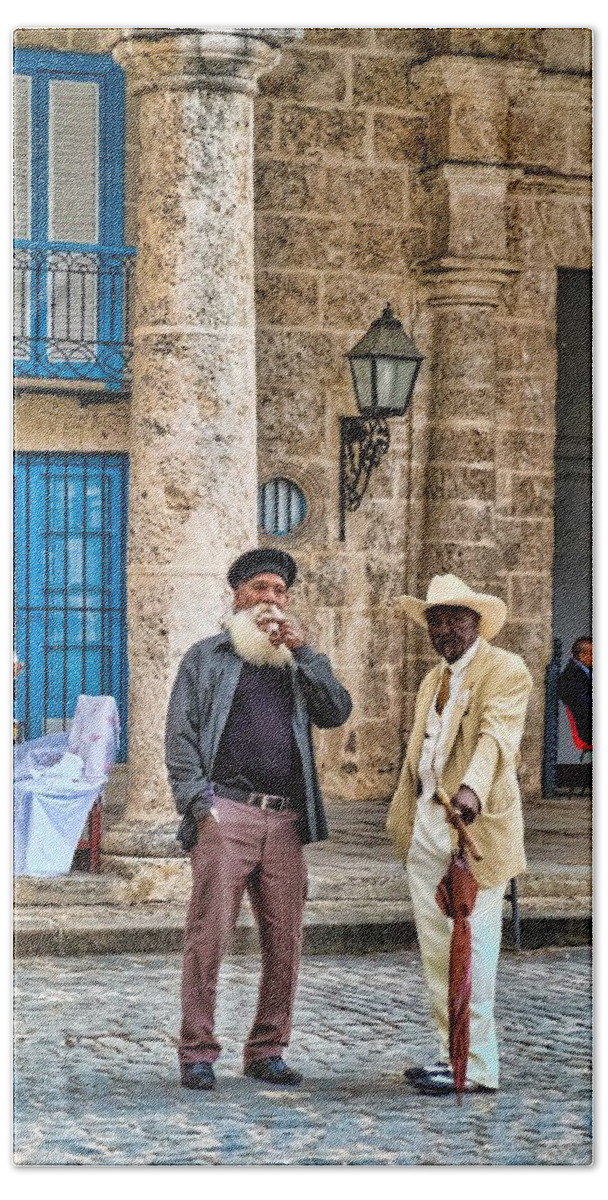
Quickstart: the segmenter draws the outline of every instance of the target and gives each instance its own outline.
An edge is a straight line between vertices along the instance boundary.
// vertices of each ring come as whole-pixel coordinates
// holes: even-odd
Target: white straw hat
[[[442,605],[470,608],[481,616],[479,631],[480,636],[487,640],[492,640],[499,633],[505,622],[508,610],[502,599],[488,594],[474,592],[464,581],[452,574],[434,576],[429,584],[426,601],[407,595],[401,597],[399,603],[403,611],[418,624],[426,628],[426,611],[431,607]]]

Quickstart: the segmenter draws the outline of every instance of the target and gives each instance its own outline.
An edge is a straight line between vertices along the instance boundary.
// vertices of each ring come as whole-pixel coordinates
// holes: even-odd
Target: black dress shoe
[[[435,1096],[443,1096],[457,1094],[451,1074],[438,1073],[429,1073],[426,1077],[415,1081],[415,1085],[420,1094]],[[462,1094],[473,1094],[478,1093],[495,1094],[498,1089],[489,1087],[476,1082],[466,1080]]]
[[[180,1070],[181,1080],[182,1086],[197,1090],[212,1090],[215,1086],[215,1075],[211,1063],[207,1062],[181,1063]]]
[[[297,1086],[303,1082],[303,1074],[291,1068],[279,1057],[271,1057],[265,1059],[255,1060],[246,1067],[244,1072],[246,1076],[276,1085],[291,1086]]]
[[[427,1079],[432,1075],[444,1074],[451,1079],[451,1068],[448,1063],[437,1062],[429,1066],[415,1066],[408,1068],[404,1071],[404,1077],[409,1081],[416,1084],[418,1081]]]

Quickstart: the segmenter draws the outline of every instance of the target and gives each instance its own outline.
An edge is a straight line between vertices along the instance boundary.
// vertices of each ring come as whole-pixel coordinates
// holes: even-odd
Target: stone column
[[[496,532],[497,478],[495,416],[500,403],[497,352],[498,329],[497,316],[505,286],[517,271],[509,258],[507,194],[510,180],[507,145],[509,94],[519,67],[509,62],[442,55],[412,71],[418,101],[427,118],[426,162],[419,175],[430,229],[431,257],[422,265],[421,278],[429,351],[426,380],[424,511],[414,555],[417,590],[422,595],[433,573],[455,572],[472,585],[501,594],[507,590]],[[413,636],[410,652],[413,660],[429,656],[427,638]],[[424,664],[411,662],[412,672],[417,678]]]
[[[130,103],[137,112],[138,142],[136,294],[131,432],[128,583],[129,721],[129,779],[127,809],[120,826],[106,834],[106,850],[124,854],[153,852],[160,828],[176,826],[164,765],[163,740],[168,695],[181,656],[192,642],[215,632],[230,599],[224,577],[230,561],[257,540],[255,329],[253,258],[253,99],[257,77],[280,60],[279,44],[293,32],[145,30],[115,31],[113,53],[126,72]]]

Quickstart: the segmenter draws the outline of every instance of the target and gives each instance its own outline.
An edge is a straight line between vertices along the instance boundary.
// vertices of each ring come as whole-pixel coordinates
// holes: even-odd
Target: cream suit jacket
[[[443,786],[451,797],[463,783],[474,789],[480,801],[482,811],[469,828],[482,856],[482,862],[469,862],[480,887],[494,887],[525,870],[522,809],[517,774],[520,757],[519,750],[532,680],[525,664],[519,656],[480,640],[479,648],[463,674],[458,700],[453,710],[447,736]],[[387,826],[398,855],[405,861],[410,847],[416,811],[418,787],[418,765],[430,707],[437,689],[443,666],[441,662],[425,676],[418,692],[412,729],[398,785],[389,810]],[[457,832],[449,826],[454,849],[457,843]]]

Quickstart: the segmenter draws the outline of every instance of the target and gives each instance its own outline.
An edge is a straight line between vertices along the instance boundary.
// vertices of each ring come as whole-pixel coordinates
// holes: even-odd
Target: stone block
[[[449,52],[453,54],[503,58],[527,61],[540,64],[544,62],[545,52],[543,30],[531,28],[525,29],[491,28],[451,28],[435,31],[444,53]]]
[[[380,160],[417,164],[425,160],[425,123],[420,117],[389,113],[377,113],[373,119],[374,151],[375,157]]]
[[[324,194],[325,174],[324,170],[316,165],[298,165],[277,161],[269,161],[256,164],[254,175],[255,210],[266,209],[300,212],[310,209],[318,211],[321,207]]]
[[[128,452],[130,448],[130,404],[126,402],[81,407],[78,399],[51,393],[46,393],[42,404],[40,395],[25,393],[14,398],[14,449],[20,451],[32,451],[103,452],[110,450],[114,452]]]
[[[554,491],[554,479],[553,474],[545,474],[521,475],[513,472],[511,487],[511,515],[515,517],[540,517],[550,520],[553,515]]]
[[[338,385],[347,367],[342,356],[344,351],[339,343],[327,332],[298,332],[283,330],[260,330],[256,342],[258,382],[258,396],[271,399],[273,395],[284,397],[287,404],[297,390],[309,388],[319,393]]]
[[[536,429],[545,429],[547,437],[552,440],[555,432],[555,382],[551,379],[530,379],[524,376],[513,375],[501,378],[501,393],[502,403],[497,406],[496,415],[497,427],[514,427]]]
[[[545,53],[545,67],[550,69],[567,72],[591,73],[592,67],[592,30],[581,28],[546,28],[541,31]]]
[[[254,104],[254,158],[271,155],[274,148],[274,137],[276,105],[272,102],[260,97],[256,97]]]
[[[68,29],[54,29],[27,28],[23,29],[14,29],[13,34],[13,42],[16,49],[38,49],[64,51],[70,49],[70,36],[72,31]]]
[[[95,53],[102,52],[106,49],[103,43],[103,31],[92,28],[75,28],[69,31],[71,35],[70,42],[70,48],[75,51],[83,53]]]
[[[550,657],[551,637],[551,629],[544,613],[539,615],[538,623],[517,621],[510,618],[499,636],[499,644],[504,648],[521,655],[528,666],[533,670],[540,665],[544,666]]]
[[[429,579],[435,574],[455,573],[466,581],[479,579],[483,580],[495,576],[501,565],[501,557],[499,549],[493,545],[464,544],[448,540],[442,544],[426,541],[422,543],[418,559],[418,565],[425,578]]]
[[[398,228],[381,226],[374,224],[356,223],[353,228],[353,239],[351,265],[354,270],[365,272],[372,272],[397,270],[403,264],[404,258],[403,236]]]
[[[537,91],[526,95],[522,104],[514,107],[510,117],[509,140],[509,156],[512,160],[530,167],[567,171],[569,162],[569,146],[570,134],[567,97],[548,93],[545,98]]]
[[[495,526],[497,541],[501,550],[505,568],[509,571],[538,572],[552,569],[553,543],[553,522],[546,520],[505,518],[497,517]]]
[[[402,170],[394,169],[365,167],[345,169],[332,166],[327,169],[327,181],[326,204],[331,211],[348,213],[354,219],[373,221],[381,224],[400,223],[404,216],[405,178]]]
[[[443,541],[447,537],[451,541],[463,543],[483,543],[490,544],[493,538],[493,504],[478,500],[444,500],[429,500],[427,507],[426,532],[429,542]]]
[[[305,30],[303,42],[305,46],[312,45],[320,45],[344,49],[374,46],[374,30],[362,28],[312,28]]]
[[[431,434],[430,457],[437,462],[455,463],[455,462],[479,466],[485,463],[493,465],[495,450],[493,432],[467,427],[459,428],[434,427]]]
[[[355,106],[368,106],[397,109],[408,105],[409,99],[408,91],[407,64],[399,58],[384,56],[363,57],[356,56],[353,61],[353,102]]]
[[[262,213],[257,216],[255,240],[256,261],[262,269],[270,270],[291,269],[301,269],[307,271],[314,269],[338,269],[349,266],[351,233],[350,226],[340,221],[330,221],[317,218],[305,218],[301,216],[284,217],[272,214]]]
[[[259,90],[261,95],[289,100],[300,100],[308,103],[342,101],[346,93],[346,73],[341,59],[327,52],[307,52],[297,49],[283,51],[279,64],[272,71],[265,74],[259,79]]]
[[[377,605],[393,603],[405,591],[405,554],[401,552],[393,555],[389,562],[374,546],[365,558],[365,576],[372,603]]]
[[[342,109],[327,109],[298,106],[281,106],[277,115],[279,149],[282,154],[292,157],[329,156],[345,156],[360,158],[365,154],[366,120],[365,114]]]
[[[536,432],[529,430],[520,430],[513,429],[498,431],[496,448],[497,458],[503,467],[511,467],[516,470],[527,472],[531,471],[544,473],[552,470],[553,460],[553,441],[544,431]]]
[[[319,308],[318,283],[316,279],[295,274],[287,274],[260,272],[256,277],[256,310],[259,326],[309,326],[318,324]]]
[[[375,33],[375,40],[378,47],[387,52],[402,55],[409,60],[419,60],[425,58],[432,52],[434,31],[430,29],[418,28],[376,28]]]
[[[426,494],[430,501],[453,500],[476,500],[494,502],[496,487],[495,473],[492,467],[459,466],[455,467],[430,463],[426,478]]]
[[[392,275],[377,276],[350,274],[327,274],[322,301],[323,313],[322,318],[325,325],[351,331],[349,335],[353,343],[363,334],[373,320],[377,319],[388,300],[407,328],[411,327],[409,316],[411,310],[412,292],[408,278],[396,270]]]
[[[512,575],[509,580],[510,598],[508,606],[511,619],[516,620],[551,621],[552,591],[552,581],[550,575],[541,573],[525,575],[519,574]]]

